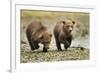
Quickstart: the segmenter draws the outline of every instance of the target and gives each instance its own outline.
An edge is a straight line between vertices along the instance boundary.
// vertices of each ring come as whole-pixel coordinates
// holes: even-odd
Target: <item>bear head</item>
[[[71,20],[65,20],[67,21],[62,21],[63,25],[63,31],[67,34],[71,34],[72,31],[74,27],[75,23],[75,21]]]
[[[44,32],[42,32],[39,36],[40,40],[40,44],[41,42],[44,46],[44,48],[49,49],[52,36],[52,34],[51,34],[46,31]]]

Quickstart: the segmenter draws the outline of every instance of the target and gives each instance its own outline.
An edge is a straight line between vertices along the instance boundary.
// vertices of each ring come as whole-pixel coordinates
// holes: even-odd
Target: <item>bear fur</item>
[[[59,51],[63,50],[61,48],[61,44],[64,44],[64,48],[67,49],[69,47],[70,47],[72,40],[72,31],[75,23],[76,22],[70,19],[69,19],[65,21],[61,21],[57,22],[56,26],[54,28],[54,35],[56,43],[56,45]]]
[[[52,34],[49,33],[45,26],[44,27],[40,21],[33,21],[33,22],[29,24],[26,31],[26,35],[30,46],[32,51],[33,50],[40,48],[39,47],[39,43],[43,44],[43,52],[47,52],[47,49],[49,49],[50,41],[51,43]]]

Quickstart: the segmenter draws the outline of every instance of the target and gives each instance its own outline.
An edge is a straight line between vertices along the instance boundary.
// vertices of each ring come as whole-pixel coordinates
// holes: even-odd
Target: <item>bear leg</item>
[[[58,49],[58,51],[62,51],[61,47],[60,42],[56,41],[56,45]]]
[[[57,34],[55,37],[56,44],[58,51],[62,51],[60,43],[57,37]]]
[[[69,41],[65,42],[64,47],[67,51],[68,47],[70,47],[69,43],[67,42]]]
[[[56,42],[56,46],[58,50],[58,51],[62,51],[60,43],[58,38],[59,34],[56,33],[58,32],[54,32],[55,42]]]
[[[31,50],[35,50],[35,48],[32,42],[31,41],[29,42],[31,49]]]
[[[72,36],[70,37],[66,40],[64,44],[64,47],[67,51],[67,48],[69,48],[71,44],[72,40]]]
[[[48,51],[47,48],[43,47],[43,52],[47,52]]]
[[[31,49],[31,50],[35,50],[35,48],[34,48],[32,40],[29,34],[27,32],[27,37],[29,44],[29,45]]]
[[[35,49],[39,49],[40,46],[39,46],[37,42],[34,42],[34,45]]]

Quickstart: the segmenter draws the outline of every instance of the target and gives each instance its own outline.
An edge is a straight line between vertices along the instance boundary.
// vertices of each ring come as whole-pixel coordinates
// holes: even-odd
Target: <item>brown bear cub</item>
[[[57,23],[54,29],[54,35],[56,43],[56,45],[59,51],[63,50],[61,48],[61,44],[64,44],[64,48],[67,49],[69,47],[70,47],[72,39],[72,34],[71,33],[73,29],[75,22],[76,21],[72,21],[73,20],[69,19],[65,21],[61,21]]]
[[[34,50],[39,48],[39,43],[43,44],[43,52],[47,52],[47,49],[49,49],[49,46],[51,41],[52,35],[47,31],[46,27],[44,27],[40,21],[33,21],[32,23],[28,25],[26,32],[27,37],[29,44],[31,48],[31,50]]]

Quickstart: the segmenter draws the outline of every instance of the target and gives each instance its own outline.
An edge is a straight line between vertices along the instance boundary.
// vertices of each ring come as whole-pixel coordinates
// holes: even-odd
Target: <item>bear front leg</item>
[[[35,50],[35,48],[32,42],[32,41],[29,42],[31,49],[31,50]]]
[[[37,49],[39,49],[40,46],[38,44],[34,47]]]
[[[70,45],[68,41],[65,41],[64,46],[65,49],[67,50]]]
[[[58,35],[55,31],[54,35],[56,44],[56,46],[58,50],[58,51],[62,51],[61,46],[59,40],[58,36],[59,38],[59,33]]]
[[[47,52],[48,51],[47,48],[43,47],[43,52]]]
[[[56,41],[56,44],[58,51],[62,51],[61,46],[59,41]]]
[[[68,38],[67,38],[64,44],[65,49],[69,48],[71,44],[72,40],[72,36]]]
[[[39,49],[40,46],[39,46],[37,42],[34,42],[34,45],[35,49]]]

